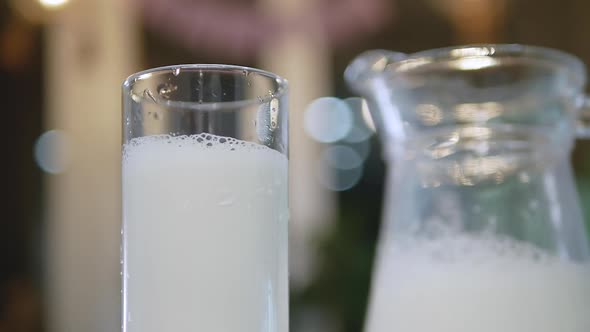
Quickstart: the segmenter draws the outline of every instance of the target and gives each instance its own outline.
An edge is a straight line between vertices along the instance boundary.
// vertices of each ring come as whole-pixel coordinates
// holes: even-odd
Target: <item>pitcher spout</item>
[[[345,81],[351,89],[353,91],[364,96],[371,91],[370,86],[372,81],[385,71],[388,65],[406,59],[407,55],[403,53],[378,49],[366,51],[357,56],[347,67],[344,74]]]
[[[378,133],[386,148],[384,152],[389,158],[396,154],[394,150],[399,144],[405,140],[405,133],[401,116],[397,108],[391,103],[391,87],[389,86],[387,74],[392,65],[407,59],[408,55],[403,53],[385,50],[371,50],[363,53],[356,57],[347,67],[344,74],[345,80],[352,91],[362,96],[367,102],[368,108]]]

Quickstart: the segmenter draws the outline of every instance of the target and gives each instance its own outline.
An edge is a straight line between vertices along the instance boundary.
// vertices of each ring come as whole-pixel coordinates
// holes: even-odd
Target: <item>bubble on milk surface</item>
[[[414,260],[426,260],[434,263],[467,264],[476,266],[506,262],[523,262],[535,264],[550,264],[560,260],[550,252],[531,243],[518,240],[508,236],[485,231],[480,233],[470,233],[450,227],[438,225],[435,232],[424,232],[423,236],[405,237],[397,239],[386,251],[395,257],[410,257]]]
[[[134,153],[141,150],[144,147],[154,148],[155,147],[173,147],[178,149],[195,148],[201,148],[209,150],[232,151],[267,150],[273,150],[265,146],[250,142],[240,140],[230,137],[225,137],[207,133],[201,133],[194,135],[156,135],[134,138],[123,146],[123,159],[126,160]]]

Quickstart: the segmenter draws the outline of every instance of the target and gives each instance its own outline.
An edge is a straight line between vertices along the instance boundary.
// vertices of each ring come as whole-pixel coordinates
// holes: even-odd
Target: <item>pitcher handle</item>
[[[590,139],[590,96],[584,96],[584,98],[577,117],[576,130],[576,136],[580,139]]]

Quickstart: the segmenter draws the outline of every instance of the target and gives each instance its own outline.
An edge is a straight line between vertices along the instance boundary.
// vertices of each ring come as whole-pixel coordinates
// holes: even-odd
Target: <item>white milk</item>
[[[490,236],[482,237],[472,237],[464,235],[449,235],[438,240],[404,243],[398,241],[393,247],[383,248],[377,276],[373,288],[366,332],[586,332],[590,331],[590,265],[564,262],[533,247],[512,241]]]
[[[134,139],[124,147],[123,166],[124,228],[124,332],[286,332],[288,323],[287,252],[287,222],[288,218],[287,189],[287,158],[278,152],[259,145],[211,135],[202,134],[197,136],[156,136]]]

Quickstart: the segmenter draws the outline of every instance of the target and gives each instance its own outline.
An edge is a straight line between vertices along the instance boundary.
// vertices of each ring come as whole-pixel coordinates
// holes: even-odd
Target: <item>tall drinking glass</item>
[[[288,323],[287,245],[288,199],[288,137],[287,84],[285,80],[271,73],[251,68],[223,65],[183,65],[153,69],[133,75],[126,80],[123,87],[123,181],[123,332],[197,331],[220,332],[286,332]]]

